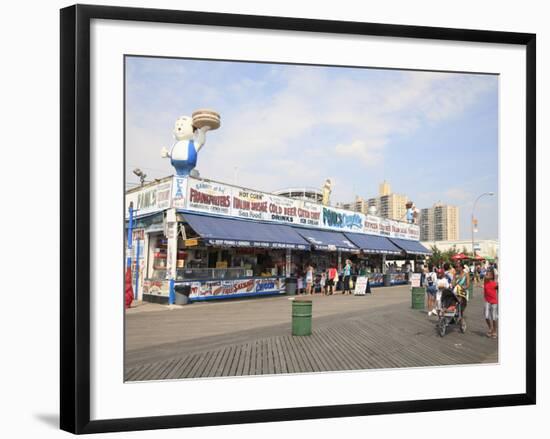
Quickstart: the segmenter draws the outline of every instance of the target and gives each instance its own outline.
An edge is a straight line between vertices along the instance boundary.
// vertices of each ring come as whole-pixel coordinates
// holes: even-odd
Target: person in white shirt
[[[434,270],[434,266],[430,266],[428,274],[426,276],[426,287],[428,312],[428,316],[436,315],[436,305],[437,283],[437,275]]]
[[[441,309],[441,300],[442,290],[449,289],[451,285],[444,269],[439,269],[437,273],[437,282],[436,305],[436,313],[438,316]]]

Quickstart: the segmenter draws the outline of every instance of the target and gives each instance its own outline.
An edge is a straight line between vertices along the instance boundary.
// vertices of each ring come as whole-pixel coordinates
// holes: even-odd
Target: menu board
[[[358,276],[356,280],[354,292],[354,295],[366,295],[367,285],[368,287],[368,280],[369,282],[368,276]]]
[[[347,232],[360,233],[414,240],[419,240],[420,230],[418,225],[383,218],[303,200],[295,199],[203,179],[174,176],[172,182],[164,180],[155,185],[149,185],[138,191],[133,191],[126,195],[127,206],[132,200],[139,215],[150,212],[159,211],[170,207],[195,212],[283,224]]]

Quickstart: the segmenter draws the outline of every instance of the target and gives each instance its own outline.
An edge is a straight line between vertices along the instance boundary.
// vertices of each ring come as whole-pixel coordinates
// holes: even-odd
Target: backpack
[[[435,285],[434,278],[434,273],[429,273],[427,277],[427,283],[428,287],[433,287]]]

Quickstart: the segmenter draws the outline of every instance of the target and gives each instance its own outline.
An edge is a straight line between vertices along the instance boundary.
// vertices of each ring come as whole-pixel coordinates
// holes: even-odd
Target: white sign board
[[[411,286],[414,287],[420,287],[421,274],[419,273],[412,273],[411,276]]]
[[[365,295],[366,293],[368,282],[368,277],[366,276],[358,276],[356,280],[354,292],[354,295]]]
[[[170,207],[172,195],[171,193],[172,185],[172,181],[168,180],[169,181],[163,181],[153,184],[149,184],[138,190],[135,190],[126,194],[125,199],[126,208],[125,211],[125,217],[129,218],[129,208],[131,202],[133,205],[133,209],[138,211],[135,214],[139,216],[164,210]]]

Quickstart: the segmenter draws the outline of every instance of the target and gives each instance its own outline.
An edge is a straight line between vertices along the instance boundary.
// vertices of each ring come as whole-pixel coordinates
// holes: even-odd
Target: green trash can
[[[292,303],[292,335],[297,336],[306,336],[311,335],[312,321],[312,300],[294,300]]]
[[[415,309],[424,309],[425,305],[425,297],[426,293],[424,287],[412,287],[411,289],[412,303],[412,308]]]

